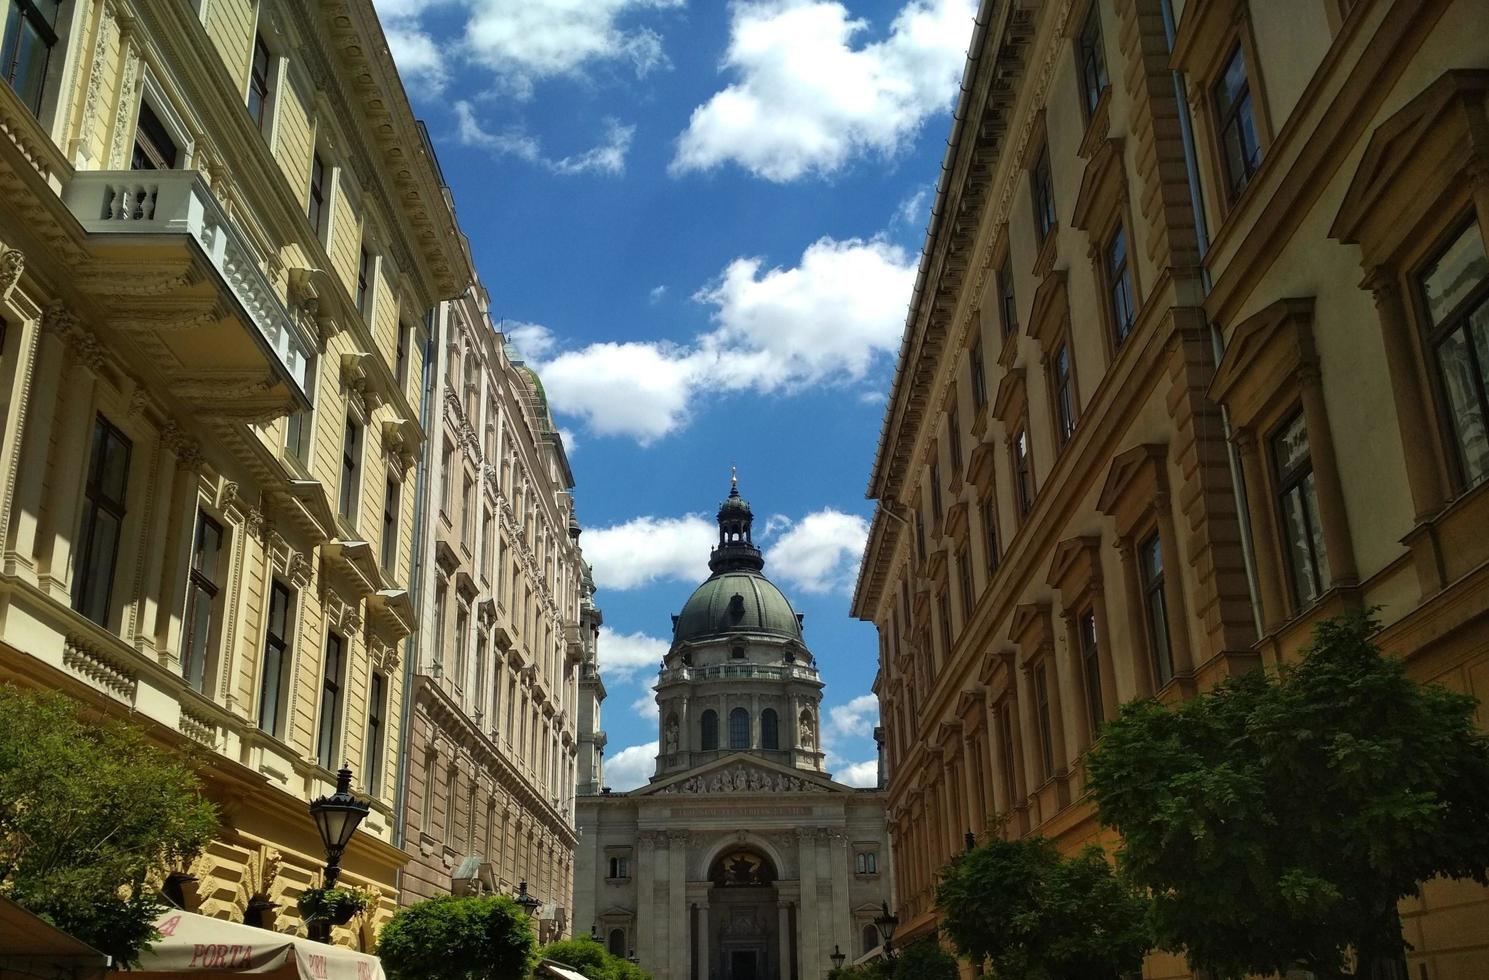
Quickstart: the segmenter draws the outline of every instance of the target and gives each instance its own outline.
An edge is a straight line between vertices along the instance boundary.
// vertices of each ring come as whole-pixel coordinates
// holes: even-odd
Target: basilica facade
[[[719,539],[709,558],[711,574],[673,618],[673,640],[655,683],[659,731],[655,773],[645,787],[625,793],[581,783],[576,815],[580,836],[575,867],[575,932],[590,928],[615,954],[632,956],[659,980],[817,980],[831,968],[835,952],[850,962],[872,952],[879,942],[872,920],[891,893],[884,793],[879,789],[856,789],[834,781],[825,768],[819,728],[823,684],[802,633],[802,618],[763,572],[764,558],[752,539],[752,513],[734,486],[718,511]]]

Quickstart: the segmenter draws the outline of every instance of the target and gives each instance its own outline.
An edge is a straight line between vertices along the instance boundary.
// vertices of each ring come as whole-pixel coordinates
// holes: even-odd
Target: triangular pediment
[[[764,759],[747,752],[737,752],[695,767],[665,776],[640,789],[627,793],[629,797],[656,795],[678,795],[701,796],[777,794],[782,793],[854,793],[854,789],[820,774],[807,772]]]

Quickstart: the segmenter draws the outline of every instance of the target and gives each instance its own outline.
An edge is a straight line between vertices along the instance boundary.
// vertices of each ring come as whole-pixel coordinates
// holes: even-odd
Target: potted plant
[[[307,923],[318,920],[325,920],[334,925],[344,925],[357,915],[363,914],[374,902],[374,897],[366,892],[351,888],[333,887],[308,889],[299,896],[298,905],[302,917]]]

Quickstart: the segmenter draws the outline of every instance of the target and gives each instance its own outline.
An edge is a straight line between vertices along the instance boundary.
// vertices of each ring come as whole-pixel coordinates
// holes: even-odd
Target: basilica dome
[[[737,633],[767,634],[801,641],[801,625],[789,601],[775,585],[757,571],[742,570],[717,572],[696,589],[676,618],[673,644],[718,638]]]

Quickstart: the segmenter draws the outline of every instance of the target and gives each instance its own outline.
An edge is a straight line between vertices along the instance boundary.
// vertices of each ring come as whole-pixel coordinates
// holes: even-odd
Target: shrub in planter
[[[298,905],[303,919],[308,922],[312,920],[327,920],[336,925],[344,925],[357,915],[362,914],[373,904],[374,899],[369,893],[349,888],[336,887],[328,889],[309,889],[300,896]]]

